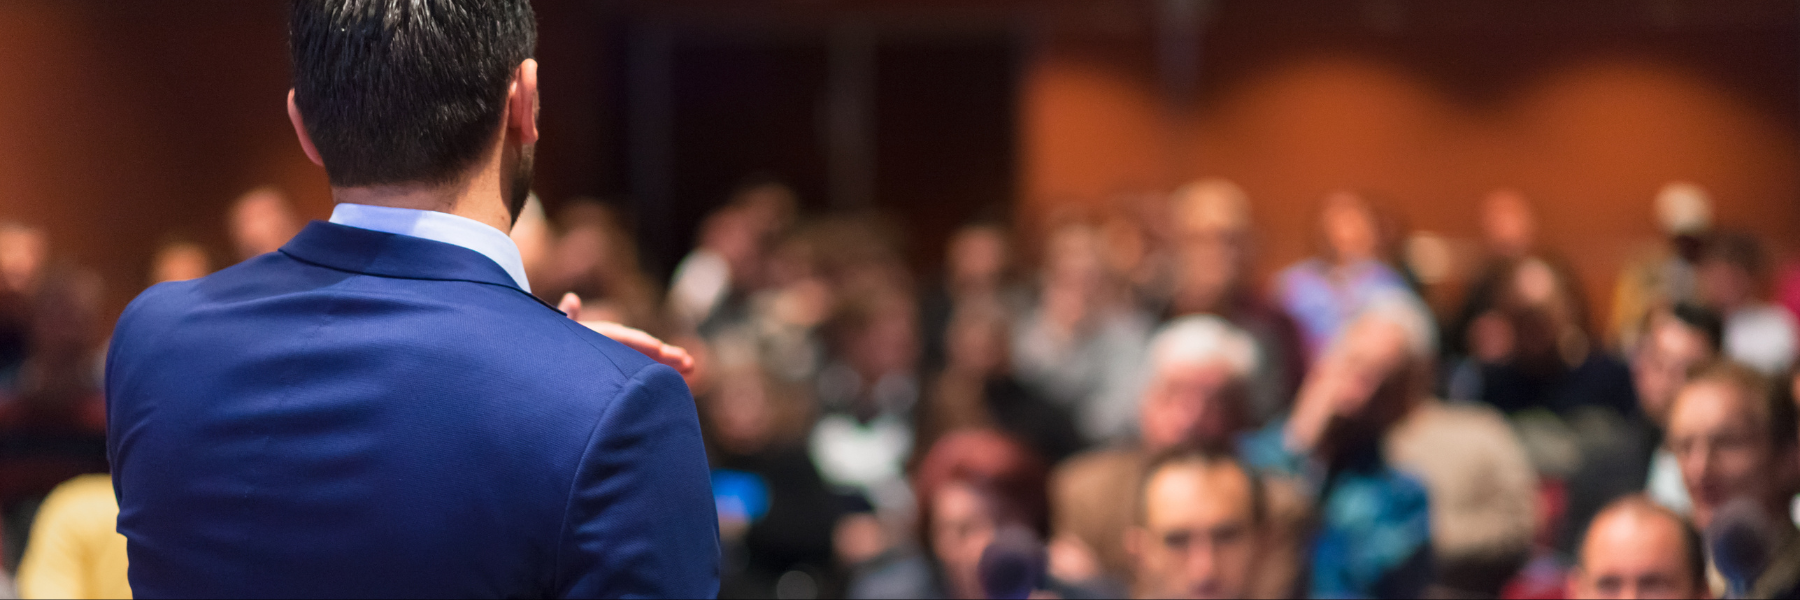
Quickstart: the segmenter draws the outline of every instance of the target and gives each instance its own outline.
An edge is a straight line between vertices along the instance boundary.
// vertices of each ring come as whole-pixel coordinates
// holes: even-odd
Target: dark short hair
[[[1720,261],[1743,270],[1754,278],[1759,279],[1765,275],[1768,261],[1766,252],[1760,240],[1752,234],[1741,231],[1722,231],[1702,240],[1701,261]]]
[[[1265,487],[1259,474],[1247,466],[1232,454],[1198,445],[1186,444],[1153,455],[1146,465],[1138,482],[1135,506],[1135,522],[1140,525],[1145,524],[1147,519],[1148,489],[1151,483],[1159,473],[1169,468],[1193,466],[1208,469],[1224,466],[1235,468],[1246,477],[1250,499],[1252,525],[1262,526],[1267,520],[1267,505]]]
[[[311,138],[322,157],[332,185],[342,187],[413,183],[446,184],[476,161],[497,135],[514,70],[535,51],[536,21],[528,0],[291,0],[290,43],[295,99]]]
[[[1718,312],[1697,304],[1686,302],[1676,304],[1670,308],[1668,314],[1684,325],[1700,332],[1707,340],[1709,347],[1714,354],[1721,352],[1723,345],[1724,328],[1722,316]]]

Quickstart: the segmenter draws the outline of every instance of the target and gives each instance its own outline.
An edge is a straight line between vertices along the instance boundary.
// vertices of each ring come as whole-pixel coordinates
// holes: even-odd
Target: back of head
[[[295,101],[335,187],[352,187],[414,183],[441,184],[450,182],[482,156],[498,133],[513,72],[535,49],[536,24],[529,0],[292,0],[290,34]]]

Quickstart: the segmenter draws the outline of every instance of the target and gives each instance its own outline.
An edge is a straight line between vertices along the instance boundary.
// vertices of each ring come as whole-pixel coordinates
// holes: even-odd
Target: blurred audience
[[[1197,314],[1217,314],[1254,337],[1261,360],[1250,382],[1248,419],[1259,424],[1287,409],[1305,365],[1305,351],[1293,321],[1282,311],[1259,296],[1258,287],[1249,283],[1254,259],[1254,238],[1248,201],[1243,189],[1224,179],[1206,179],[1187,184],[1174,193],[1171,219],[1173,235],[1173,283],[1166,313],[1170,317]]]
[[[849,301],[832,325],[831,345],[834,358],[817,376],[816,396],[821,414],[810,435],[810,453],[829,483],[858,490],[880,509],[900,509],[908,503],[903,472],[915,443],[914,413],[921,391],[916,379],[917,343],[916,309],[905,292],[873,293]]]
[[[1434,316],[1390,257],[1394,228],[1362,195],[1340,191],[1324,198],[1317,223],[1318,254],[1263,279],[1249,194],[1226,179],[1198,179],[1167,194],[1141,190],[1108,198],[1101,210],[1030,232],[998,219],[973,220],[950,234],[940,274],[913,272],[906,231],[877,213],[802,214],[792,188],[762,175],[749,179],[702,220],[695,245],[663,287],[641,262],[631,229],[612,205],[584,198],[528,202],[512,230],[534,290],[552,304],[579,306],[580,317],[641,327],[691,351],[698,364],[689,376],[707,440],[724,555],[722,597],[1530,597],[1791,596],[1800,588],[1800,539],[1790,514],[1800,482],[1794,398],[1800,270],[1775,278],[1779,246],[1712,223],[1710,199],[1696,184],[1672,182],[1655,199],[1666,242],[1621,272],[1608,318],[1589,314],[1581,280],[1538,238],[1539,218],[1520,191],[1498,188],[1481,201],[1479,247],[1438,235],[1442,271],[1473,266],[1467,286],[1459,305],[1431,290],[1446,314]],[[115,570],[105,482],[103,455],[63,455],[104,431],[100,382],[107,310],[100,278],[69,262],[36,227],[0,222],[0,507],[12,559],[28,530],[34,539],[17,582],[27,596],[125,595],[103,575]],[[245,259],[280,248],[302,225],[287,199],[270,187],[242,196],[228,212],[231,253],[169,240],[150,254],[146,284],[205,277],[217,255]],[[34,528],[29,509],[50,493]],[[1682,516],[1706,531],[1704,547]]]
[[[30,353],[34,311],[42,287],[49,258],[48,242],[45,233],[36,228],[16,223],[0,223],[0,368],[8,382],[16,378],[18,370]]]
[[[724,208],[708,216],[701,225],[698,247],[682,260],[675,269],[669,292],[669,311],[679,327],[694,330],[705,325],[722,310],[731,310],[757,288],[761,281],[766,251],[773,238],[793,224],[797,203],[792,191],[785,184],[764,178],[755,178],[734,192]]]
[[[614,322],[656,333],[663,333],[657,308],[660,304],[656,289],[642,270],[635,239],[625,230],[617,215],[606,205],[590,199],[575,199],[562,207],[555,222],[561,229],[549,245],[541,280],[533,282],[533,291],[548,299],[555,299],[572,292],[582,299],[585,318]]]
[[[1722,350],[1723,324],[1716,313],[1694,304],[1679,304],[1671,308],[1657,310],[1647,315],[1642,333],[1636,335],[1637,345],[1632,357],[1633,378],[1641,409],[1650,427],[1645,440],[1652,453],[1645,465],[1646,476],[1645,491],[1649,498],[1681,515],[1689,514],[1691,506],[1676,457],[1661,443],[1675,397],[1695,369],[1718,359]]]
[[[1478,401],[1501,411],[1521,426],[1527,439],[1538,441],[1537,470],[1563,487],[1567,517],[1577,523],[1584,522],[1613,498],[1643,489],[1647,470],[1647,456],[1655,445],[1640,413],[1629,367],[1598,344],[1588,330],[1585,302],[1572,275],[1542,258],[1530,257],[1497,265],[1491,306],[1469,322],[1465,337],[1468,353],[1451,372],[1447,395],[1453,399]],[[1559,546],[1569,549],[1575,542],[1572,535],[1563,535]]]
[[[1449,403],[1422,397],[1410,413],[1387,434],[1383,451],[1393,465],[1424,482],[1430,499],[1431,545],[1437,571],[1432,595],[1438,597],[1497,597],[1531,556],[1538,519],[1538,478],[1526,450],[1504,417],[1491,407],[1470,403]]]
[[[1697,300],[1699,287],[1695,270],[1703,240],[1712,227],[1712,199],[1705,189],[1691,182],[1673,181],[1664,185],[1654,198],[1653,209],[1656,220],[1665,236],[1665,243],[1630,262],[1622,269],[1615,284],[1610,329],[1613,344],[1620,348],[1634,348],[1639,325],[1647,314],[1656,307]]]
[[[1641,496],[1630,496],[1612,502],[1597,515],[1589,526],[1567,585],[1568,597],[1602,599],[1679,599],[1708,597],[1706,560],[1700,535],[1683,517]]]
[[[1192,316],[1179,318],[1157,333],[1150,343],[1145,389],[1138,410],[1138,434],[1132,442],[1096,449],[1072,458],[1056,468],[1051,486],[1057,536],[1051,553],[1060,574],[1075,581],[1103,581],[1115,588],[1127,588],[1134,563],[1123,544],[1124,534],[1134,521],[1134,500],[1147,463],[1157,455],[1188,444],[1228,452],[1248,425],[1247,384],[1259,361],[1253,340],[1241,331],[1215,316]]]
[[[1025,387],[1012,374],[1010,359],[1010,324],[1005,309],[991,301],[971,299],[961,302],[946,327],[947,362],[934,381],[919,412],[920,445],[927,447],[945,432],[974,427],[992,427],[1006,432],[1026,443],[1039,455],[1053,462],[1060,461],[1083,447],[1082,440],[1068,412]]]
[[[8,393],[0,397],[0,432],[10,430],[28,433],[95,434],[104,431],[103,401],[99,396],[101,353],[107,335],[103,318],[104,285],[98,275],[67,262],[53,260],[48,238],[42,230],[18,224],[0,224],[0,301],[0,341],[6,346],[5,353],[17,355],[16,362],[2,367]]]
[[[784,577],[810,581],[815,589],[830,589],[842,584],[834,580],[833,527],[838,517],[852,507],[826,486],[804,444],[810,413],[809,398],[799,386],[770,375],[750,339],[720,339],[712,352],[714,384],[699,399],[704,429],[708,436],[721,522],[721,537],[728,560],[721,593],[723,597],[773,597]]]
[[[1011,314],[1025,310],[1030,303],[1028,293],[1015,278],[1011,237],[1003,225],[987,222],[977,222],[963,226],[953,233],[946,248],[943,281],[927,292],[921,302],[921,312],[923,348],[922,365],[926,373],[934,373],[946,367],[947,341],[946,336],[953,314],[959,306],[974,304],[995,306]]]
[[[1509,414],[1538,408],[1565,415],[1587,406],[1609,409],[1620,415],[1631,415],[1637,410],[1628,368],[1593,342],[1587,328],[1586,307],[1571,276],[1541,259],[1529,258],[1500,267],[1492,306],[1470,322],[1467,337],[1471,354],[1468,364],[1452,377],[1451,397],[1483,401]]]
[[[1447,353],[1454,356],[1471,355],[1467,337],[1473,323],[1496,307],[1508,285],[1515,264],[1538,255],[1537,234],[1538,226],[1536,214],[1528,200],[1517,190],[1502,188],[1490,192],[1481,202],[1480,223],[1482,250],[1481,264],[1469,282],[1460,310],[1448,321],[1444,336]]]

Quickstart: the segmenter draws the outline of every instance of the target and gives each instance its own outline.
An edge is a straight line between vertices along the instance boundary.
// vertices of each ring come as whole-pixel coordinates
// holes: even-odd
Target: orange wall
[[[328,213],[329,197],[322,176],[296,149],[283,107],[287,81],[283,3],[212,1],[174,12],[149,3],[54,0],[9,0],[0,8],[0,136],[0,218],[38,224],[48,230],[57,257],[97,270],[107,282],[111,309],[116,311],[142,288],[150,254],[164,236],[179,235],[200,240],[224,255],[223,211],[235,196],[259,184],[274,183],[291,193],[310,217]]]
[[[1617,264],[1638,245],[1655,240],[1648,199],[1666,179],[1690,178],[1714,190],[1721,223],[1754,229],[1784,243],[1800,235],[1800,31],[1708,29],[1648,33],[1576,26],[1559,29],[1369,35],[1347,27],[1283,24],[1285,11],[1254,12],[1263,2],[1235,2],[1205,33],[1196,98],[1173,106],[1158,84],[1153,29],[1132,11],[1101,10],[1040,31],[1023,67],[1018,115],[1018,211],[1032,223],[1058,206],[1097,205],[1116,191],[1169,188],[1192,177],[1221,174],[1250,190],[1264,235],[1263,267],[1273,269],[1306,253],[1311,209],[1322,192],[1339,186],[1366,189],[1415,227],[1468,237],[1474,233],[1474,199],[1496,185],[1516,186],[1533,197],[1544,214],[1547,241],[1577,262],[1594,302],[1601,302]],[[236,195],[258,184],[275,183],[295,197],[308,217],[323,217],[330,204],[323,174],[297,152],[281,105],[288,82],[282,2],[191,0],[175,11],[162,3],[89,0],[8,0],[0,6],[0,218],[38,223],[49,229],[60,254],[105,275],[114,311],[139,290],[149,253],[166,234],[186,234],[224,254],[223,210]],[[621,188],[617,136],[608,113],[618,101],[600,10],[588,3],[539,2],[546,92],[540,187],[550,199]]]
[[[1224,176],[1248,190],[1262,237],[1262,270],[1272,270],[1306,255],[1311,248],[1312,212],[1323,193],[1336,188],[1362,189],[1411,228],[1470,238],[1476,235],[1477,200],[1499,185],[1523,189],[1542,213],[1544,242],[1572,260],[1597,310],[1608,298],[1619,265],[1658,238],[1649,203],[1657,189],[1669,179],[1692,179],[1713,192],[1720,224],[1754,230],[1787,247],[1800,231],[1800,145],[1796,138],[1800,93],[1800,57],[1792,43],[1775,36],[1692,36],[1655,51],[1628,43],[1596,43],[1569,50],[1521,52],[1521,59],[1487,58],[1495,77],[1449,72],[1432,63],[1443,46],[1472,55],[1487,51],[1451,41],[1358,40],[1317,43],[1265,31],[1238,34],[1206,43],[1197,99],[1172,109],[1157,81],[1153,49],[1145,38],[1052,37],[1038,49],[1024,79],[1021,152],[1021,212],[1029,223],[1072,203],[1102,210],[1109,194],[1132,189],[1167,189],[1198,176]]]

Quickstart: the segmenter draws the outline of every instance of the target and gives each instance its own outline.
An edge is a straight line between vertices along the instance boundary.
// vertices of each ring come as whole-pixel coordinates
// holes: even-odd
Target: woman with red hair
[[[1010,557],[1024,557],[1042,574],[1042,546],[1033,546],[1047,532],[1046,464],[1025,446],[1002,433],[989,429],[967,429],[947,434],[934,443],[917,466],[912,478],[917,503],[920,544],[927,554],[899,557],[873,565],[853,581],[848,592],[851,598],[991,598],[1000,579],[1019,579],[1017,571],[1002,563]],[[1041,589],[1045,585],[1038,576],[1035,587]],[[990,555],[984,569],[983,552]]]

